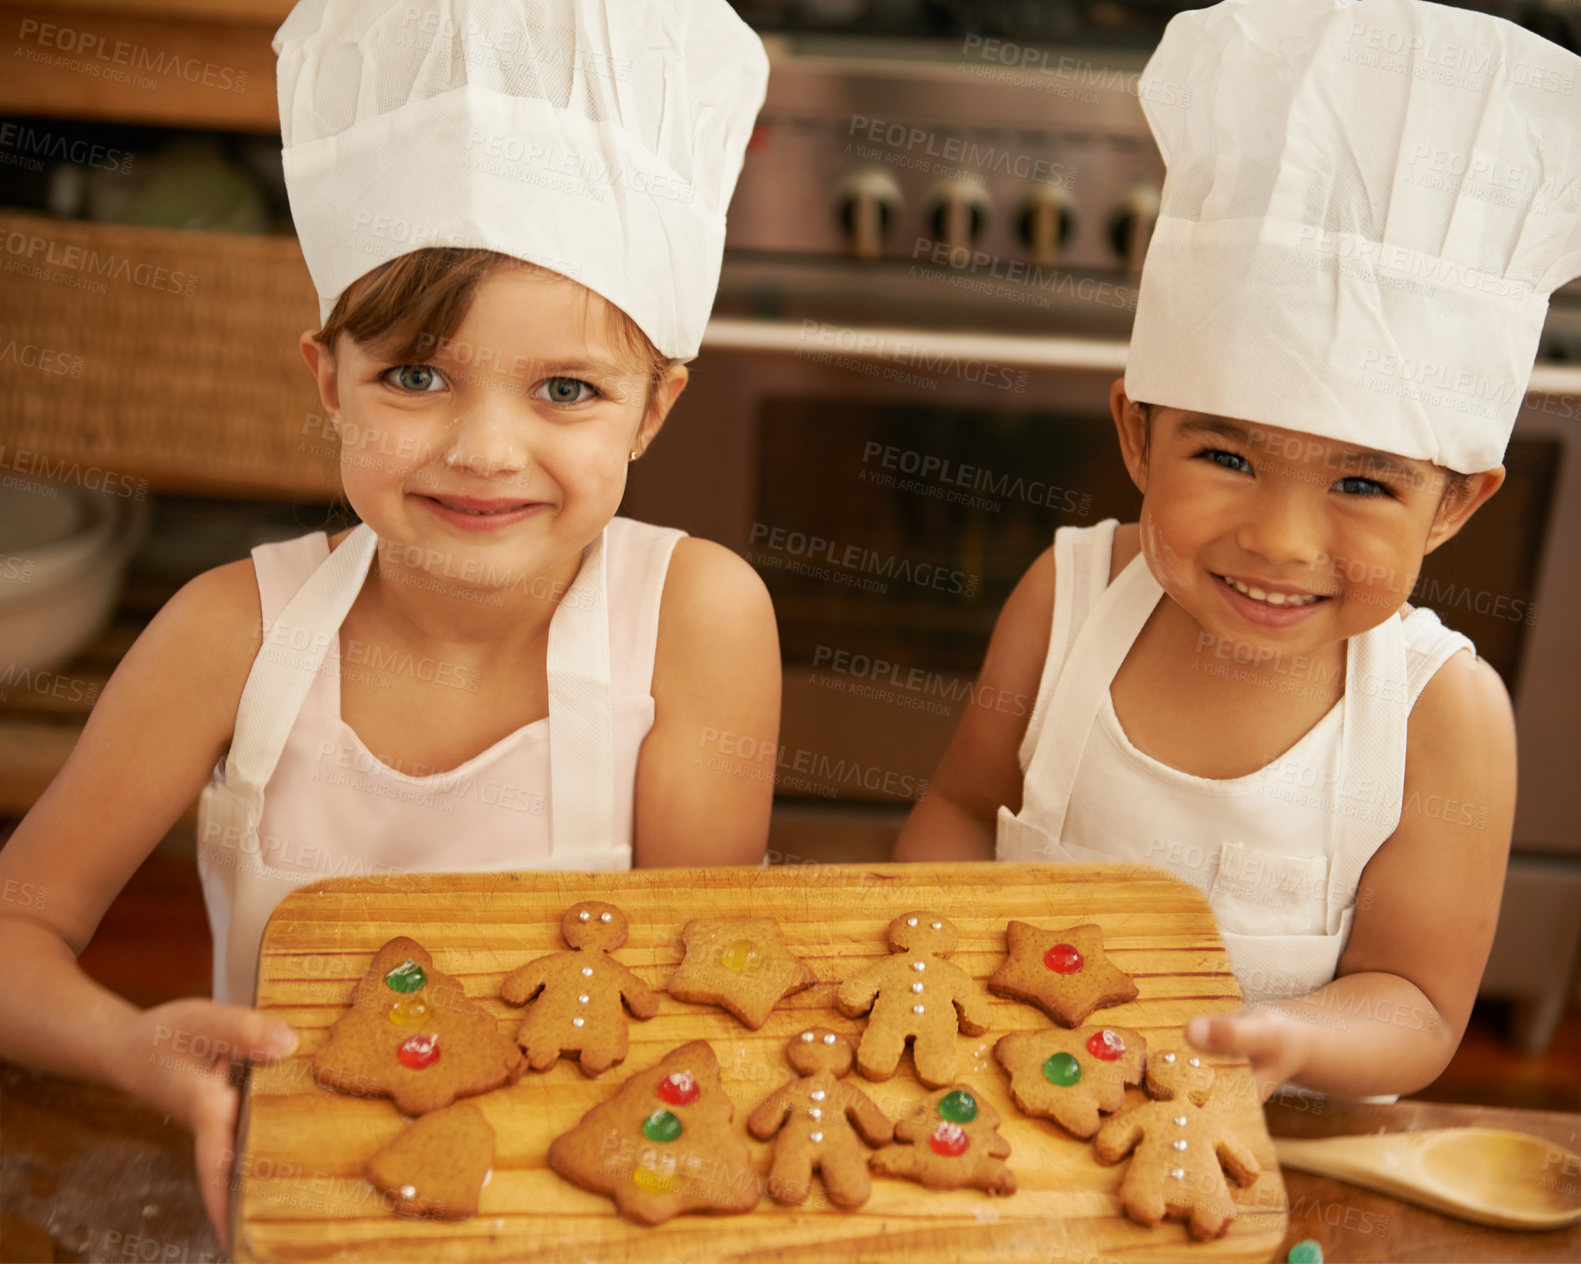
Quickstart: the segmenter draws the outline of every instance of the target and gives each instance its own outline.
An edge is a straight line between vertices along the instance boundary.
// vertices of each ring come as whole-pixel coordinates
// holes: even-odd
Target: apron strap
[[[1103,698],[1135,640],[1164,592],[1149,570],[1141,550],[1114,581],[1106,587],[1077,632],[1048,707],[1044,730],[1026,773],[1025,785],[1036,785],[1040,814],[1039,827],[1053,842],[1059,841],[1081,758]]]
[[[614,788],[611,677],[608,615],[606,530],[585,549],[581,568],[550,622],[547,658],[550,713],[549,717],[552,855],[562,864],[573,860],[578,868],[597,869],[626,855],[625,842],[614,837]]]
[[[346,615],[362,587],[379,538],[365,522],[356,527],[302,585],[266,632],[240,699],[232,744],[225,761],[225,785],[243,801],[254,823],[261,814],[263,789],[272,775],[307,694]]]
[[[1349,639],[1337,781],[1329,797],[1332,831],[1328,902],[1331,920],[1354,901],[1361,873],[1381,842],[1396,830],[1402,805],[1410,702],[1403,622],[1397,612],[1380,625]],[[1384,830],[1367,810],[1371,806],[1394,812],[1394,823]],[[1357,796],[1363,785],[1375,787],[1376,798],[1364,795],[1355,803],[1347,803],[1347,796]]]

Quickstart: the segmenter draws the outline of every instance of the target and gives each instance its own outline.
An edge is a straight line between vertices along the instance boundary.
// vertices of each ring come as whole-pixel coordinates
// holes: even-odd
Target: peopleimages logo
[[[752,563],[776,566],[827,579],[844,574],[854,577],[877,577],[866,582],[896,580],[956,595],[976,597],[980,581],[979,577],[924,561],[920,562],[853,544],[845,544],[813,534],[755,522],[751,528],[750,543],[767,547],[749,551],[747,560]],[[782,558],[797,562],[796,567],[786,567]],[[881,584],[872,591],[885,591]]]
[[[102,35],[24,17],[18,30],[18,43],[33,42],[39,49],[16,49],[17,56],[91,74],[112,81],[129,81],[142,88],[157,87],[159,83],[133,71],[178,78],[188,83],[238,93],[246,90],[248,73],[192,57],[184,57],[173,51],[161,51],[122,40],[111,43]],[[48,55],[38,50],[56,50]]]

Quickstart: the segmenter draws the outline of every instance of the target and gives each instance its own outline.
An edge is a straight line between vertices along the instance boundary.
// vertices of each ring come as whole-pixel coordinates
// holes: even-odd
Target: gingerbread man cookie
[[[917,1079],[931,1089],[949,1082],[956,1075],[956,1033],[974,1036],[987,1031],[991,1021],[990,1007],[969,975],[945,958],[958,944],[958,932],[952,922],[918,910],[898,916],[887,928],[891,956],[841,985],[834,1000],[843,1015],[853,1018],[872,1010],[858,1049],[857,1066],[863,1076],[876,1082],[892,1077],[908,1041],[912,1042]]]
[[[1077,1138],[1088,1139],[1098,1131],[1101,1113],[1112,1113],[1124,1105],[1125,1085],[1136,1085],[1142,1081],[1146,1044],[1145,1038],[1129,1028],[1093,1026],[1068,1031],[1060,1029],[1008,1035],[998,1041],[994,1055],[1010,1076],[1009,1090],[1014,1101],[1025,1114],[1051,1118]]]
[[[671,997],[688,1002],[721,1006],[754,1031],[761,1027],[780,1000],[817,983],[816,973],[793,955],[777,923],[766,919],[692,919],[681,930],[686,955],[666,986]]]
[[[1149,1096],[1157,1100],[1171,1101],[1182,1094],[1198,1106],[1206,1105],[1216,1075],[1196,1053],[1179,1050],[1168,1050],[1149,1060],[1143,1087]]]
[[[480,1193],[491,1174],[496,1139],[481,1110],[468,1100],[420,1117],[367,1161],[366,1172],[371,1184],[394,1197],[393,1209],[397,1214],[455,1220],[477,1214]]]
[[[552,1141],[547,1163],[558,1174],[583,1188],[611,1196],[622,1214],[643,1224],[657,1224],[687,1210],[735,1213],[752,1210],[760,1191],[747,1144],[731,1126],[735,1108],[723,1088],[717,1059],[707,1042],[694,1041],[677,1048],[655,1066],[631,1076],[613,1096],[590,1109],[573,1129]]]
[[[622,1001],[635,1019],[648,1020],[659,1011],[659,997],[610,953],[626,942],[629,927],[625,915],[612,905],[586,900],[572,907],[562,919],[561,934],[571,950],[540,957],[510,973],[502,983],[501,996],[512,1005],[533,1003],[516,1036],[533,1070],[548,1070],[562,1053],[577,1053],[582,1073],[595,1077],[625,1058],[628,1050],[628,1032]]]
[[[820,1171],[830,1202],[842,1207],[859,1207],[871,1193],[867,1151],[857,1139],[858,1131],[868,1147],[884,1146],[892,1140],[893,1126],[886,1116],[858,1089],[840,1081],[851,1069],[854,1054],[849,1040],[827,1028],[815,1027],[802,1032],[787,1046],[787,1059],[800,1077],[768,1096],[748,1118],[748,1130],[761,1141],[779,1134],[768,1184],[768,1194],[781,1204],[802,1204],[810,1195],[812,1173]]]
[[[1057,931],[1045,931],[1024,922],[1012,921],[1007,926],[1008,956],[986,983],[993,994],[1035,1004],[1066,1028],[1079,1025],[1096,1009],[1136,999],[1139,991],[1130,976],[1107,960],[1100,927],[1092,922]]]
[[[1002,1160],[1010,1154],[1010,1145],[997,1131],[1002,1121],[995,1110],[965,1084],[955,1084],[935,1092],[917,1106],[912,1114],[895,1126],[896,1143],[872,1154],[869,1167],[879,1174],[911,1179],[933,1189],[978,1188],[994,1194],[1013,1194],[1018,1186],[1014,1175]]]
[[[414,940],[399,936],[382,946],[353,990],[350,1010],[335,1023],[313,1061],[313,1074],[319,1085],[357,1096],[389,1096],[404,1114],[416,1115],[448,1106],[458,1098],[475,1095],[518,1080],[526,1067],[514,1042],[502,1035],[494,1018],[466,996],[458,980],[435,970],[430,954]]]
[[[1211,1086],[1212,1073],[1197,1056],[1170,1050],[1149,1054],[1146,1071],[1149,1092],[1156,1098],[1107,1119],[1097,1133],[1094,1149],[1097,1160],[1108,1165],[1133,1154],[1119,1193],[1122,1205],[1130,1219],[1147,1226],[1156,1225],[1165,1215],[1186,1221],[1190,1237],[1201,1241],[1219,1236],[1238,1213],[1223,1176],[1226,1170],[1240,1186],[1248,1186],[1260,1176],[1260,1165],[1249,1147],[1217,1115],[1194,1100]]]

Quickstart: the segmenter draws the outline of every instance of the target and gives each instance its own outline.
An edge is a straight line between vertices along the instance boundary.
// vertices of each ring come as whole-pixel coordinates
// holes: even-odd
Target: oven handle
[[[1013,367],[1123,374],[1129,343],[1119,340],[986,334],[887,327],[838,327],[834,344],[809,338],[809,329],[827,330],[831,327],[820,321],[796,322],[714,317],[707,324],[702,344],[707,349],[791,353],[824,351],[861,358],[884,359],[904,349],[907,354],[971,357]],[[1526,395],[1581,395],[1581,366],[1541,364],[1533,368]]]

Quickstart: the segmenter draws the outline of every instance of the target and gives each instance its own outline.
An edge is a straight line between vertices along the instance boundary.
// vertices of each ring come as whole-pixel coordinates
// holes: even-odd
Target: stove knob
[[[942,182],[931,190],[926,201],[925,221],[935,242],[944,244],[952,254],[956,249],[969,249],[987,224],[991,207],[988,197],[980,186],[964,180],[954,179]]]
[[[1048,182],[1038,182],[1031,187],[1021,204],[1017,222],[1019,236],[1030,248],[1030,259],[1036,266],[1048,266],[1054,263],[1061,247],[1070,236],[1074,220],[1074,200],[1068,190],[1061,185]]]
[[[836,192],[835,202],[836,212],[854,258],[868,260],[880,258],[884,238],[899,216],[904,198],[897,183],[887,172],[876,169],[866,169],[853,173],[844,180]]]
[[[1109,220],[1110,240],[1117,255],[1123,260],[1126,270],[1134,274],[1140,273],[1148,246],[1160,209],[1160,197],[1157,189],[1147,185],[1140,185],[1133,188],[1114,209]]]

